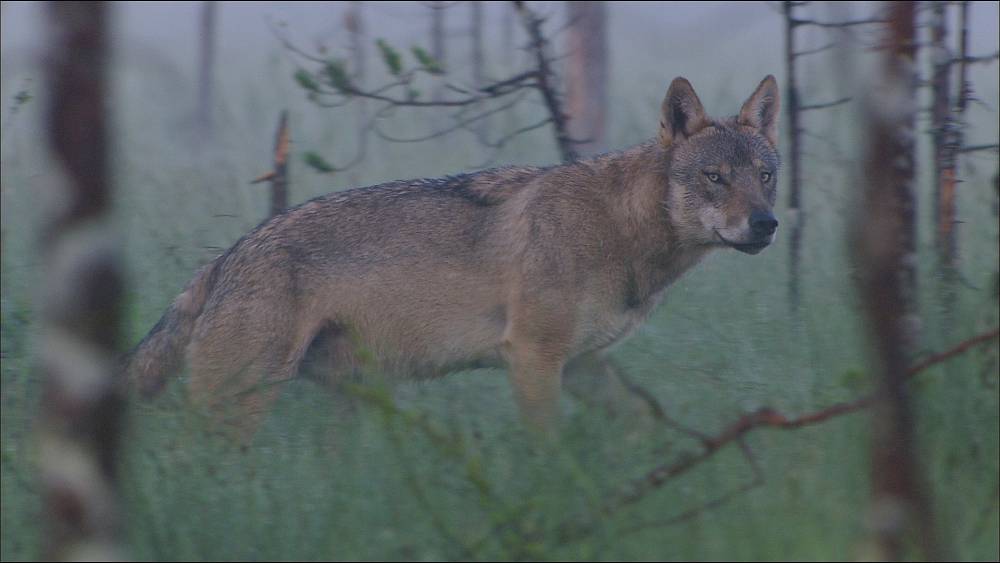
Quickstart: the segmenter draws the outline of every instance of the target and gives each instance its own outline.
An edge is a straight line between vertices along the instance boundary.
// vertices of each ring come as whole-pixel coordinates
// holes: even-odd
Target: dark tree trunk
[[[572,138],[569,134],[567,117],[562,106],[562,102],[556,90],[556,77],[551,65],[552,61],[549,54],[549,43],[542,30],[543,19],[536,15],[523,1],[516,0],[512,3],[517,11],[529,40],[529,48],[534,58],[534,65],[537,72],[536,85],[541,95],[552,126],[558,149],[564,162],[570,162],[576,160],[579,156]]]
[[[430,31],[431,47],[431,55],[442,67],[446,67],[446,53],[445,20],[446,3],[440,1],[436,1],[431,3],[431,27]],[[434,92],[434,99],[438,100],[442,98],[442,90],[439,85]]]
[[[937,243],[940,265],[945,272],[950,272],[954,266],[954,241],[956,172],[955,167],[957,146],[954,147],[956,127],[952,115],[950,92],[951,53],[947,45],[947,2],[937,1],[933,6],[931,33],[931,42],[933,61],[932,87],[933,91],[932,127],[935,179],[935,216],[937,228]],[[946,293],[950,292],[949,275],[945,275]]]
[[[352,62],[352,82],[363,90],[366,85],[367,51],[365,47],[366,41],[366,31],[363,10],[363,2],[355,0],[350,2],[347,10],[344,14],[344,26],[348,33],[349,37]],[[355,101],[356,107],[357,132],[356,149],[359,155],[364,155],[367,151],[369,129],[368,125],[369,119],[367,100],[362,98]],[[357,184],[360,180],[356,170],[351,169],[350,178],[351,184]]]
[[[213,103],[212,94],[215,61],[217,3],[213,1],[204,1],[202,5],[200,17],[199,81],[198,86],[198,124],[201,138],[210,137],[213,129],[212,107]]]
[[[103,2],[55,2],[47,5],[52,40],[47,53],[48,144],[61,176],[59,198],[43,233],[42,248],[46,271],[42,315],[41,374],[44,384],[39,426],[41,482],[45,521],[43,556],[47,560],[108,559],[121,557],[118,546],[118,514],[116,468],[124,401],[114,368],[120,341],[120,320],[123,284],[116,241],[109,229],[111,193],[106,117],[108,52],[107,7]]]
[[[607,76],[608,72],[606,28],[606,3],[602,1],[572,1],[567,3],[569,25],[567,38],[568,58],[566,69],[566,85],[567,89],[566,108],[569,119],[569,130],[571,137],[580,141],[576,147],[584,156],[606,151]]]
[[[470,29],[471,51],[470,55],[471,63],[472,85],[477,88],[482,87],[485,83],[485,60],[483,40],[483,2],[473,1],[470,5]],[[475,125],[475,133],[480,140],[485,139],[489,126],[489,118],[478,121]]]
[[[870,125],[864,177],[867,181],[860,209],[861,218],[855,240],[859,263],[859,284],[878,358],[878,396],[874,406],[871,448],[872,491],[871,510],[867,517],[871,534],[870,552],[862,554],[862,558],[880,560],[898,560],[903,557],[907,539],[916,539],[927,559],[939,560],[930,511],[918,465],[913,416],[905,382],[912,340],[910,315],[914,308],[914,283],[913,276],[915,220],[915,125],[916,121],[915,24],[915,2],[888,2],[889,35],[879,80],[873,89],[867,108],[867,121]]]
[[[782,6],[785,19],[786,107],[788,126],[788,214],[790,221],[789,250],[789,298],[793,309],[798,310],[800,298],[800,264],[802,235],[805,217],[802,209],[801,188],[801,150],[800,99],[796,76],[796,59],[795,30],[797,26],[794,16],[795,2],[785,1]]]
[[[938,203],[939,215],[937,224],[938,242],[941,264],[945,273],[946,291],[949,298],[953,298],[954,285],[959,261],[959,251],[956,232],[957,218],[958,154],[964,143],[965,112],[969,98],[968,69],[968,18],[969,2],[960,2],[960,16],[958,82],[957,93],[953,111],[949,118],[942,149],[940,179],[940,191]]]

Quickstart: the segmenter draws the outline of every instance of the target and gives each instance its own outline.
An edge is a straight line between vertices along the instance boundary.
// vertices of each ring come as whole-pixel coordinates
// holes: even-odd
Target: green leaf
[[[855,392],[859,392],[864,390],[870,385],[869,376],[861,370],[857,369],[851,369],[840,375],[839,380],[840,385],[847,389]]]
[[[331,85],[341,93],[348,93],[353,89],[343,61],[338,59],[334,59],[327,62],[324,68],[324,71]]]
[[[300,86],[306,90],[316,92],[319,90],[319,86],[312,74],[303,69],[300,69],[295,72],[294,77]]]
[[[304,153],[303,158],[304,162],[315,170],[320,173],[332,173],[336,171],[336,168],[329,163],[322,157],[318,154],[312,151]]]
[[[424,49],[418,46],[412,46],[411,51],[424,70],[432,74],[444,74],[444,69],[440,62],[433,57]]]
[[[390,73],[395,76],[399,76],[402,71],[402,60],[398,51],[390,45],[383,39],[378,39],[376,43],[380,51],[384,61]]]

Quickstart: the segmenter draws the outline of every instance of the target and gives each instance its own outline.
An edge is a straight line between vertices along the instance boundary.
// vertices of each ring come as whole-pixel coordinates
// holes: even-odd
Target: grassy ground
[[[352,398],[336,397],[309,381],[291,382],[261,432],[246,452],[213,435],[201,416],[186,406],[181,381],[154,403],[132,405],[122,473],[127,551],[138,559],[717,559],[852,559],[863,536],[868,494],[868,417],[862,412],[796,431],[760,430],[747,438],[765,481],[729,502],[673,524],[669,520],[752,482],[755,475],[737,446],[730,446],[702,465],[611,517],[598,516],[599,500],[655,465],[699,452],[699,444],[671,427],[632,417],[611,416],[566,394],[566,427],[560,444],[545,448],[523,440],[503,371],[481,370],[387,390],[370,383]],[[852,191],[857,167],[846,113],[810,122],[832,142],[812,141],[807,162],[807,229],[803,276],[803,307],[796,314],[786,304],[787,238],[757,257],[721,251],[677,283],[645,328],[613,352],[622,368],[661,402],[670,416],[704,432],[714,432],[745,413],[767,405],[789,414],[804,413],[864,393],[869,386],[865,325],[856,300],[844,229],[852,215]],[[266,170],[274,122],[282,105],[291,104],[296,151],[317,150],[334,159],[351,151],[353,118],[301,104],[286,62],[274,55],[251,75],[232,68],[223,80],[219,134],[212,146],[192,150],[177,100],[191,95],[190,84],[123,60],[116,75],[117,214],[131,281],[127,318],[129,345],[141,338],[196,269],[264,217],[267,195],[247,181]],[[51,171],[38,136],[38,104],[29,104],[3,135],[2,376],[2,498],[0,559],[17,560],[36,558],[41,541],[31,428],[39,389],[33,365],[38,258],[33,249]],[[994,560],[1000,557],[998,510],[998,386],[996,350],[977,350],[922,374],[913,384],[922,462],[940,531],[957,559]],[[996,324],[997,225],[990,183],[996,160],[966,160],[961,198],[963,278],[954,307],[941,309],[930,232],[924,228],[920,252],[922,329],[919,354],[938,350]],[[454,138],[431,144],[373,146],[374,157],[358,169],[332,177],[316,175],[295,161],[292,179],[294,201],[350,185],[455,172],[484,156],[467,138]],[[613,91],[616,147],[652,136],[659,98],[670,77],[644,75],[641,64],[622,68]],[[719,96],[705,95],[710,111],[734,111],[764,73],[750,67],[730,78]],[[507,148],[500,162],[551,163],[557,159],[549,138],[542,130]],[[558,527],[567,523],[589,531],[571,541],[559,536]],[[403,117],[398,126],[418,133],[428,122]],[[2,99],[9,100],[17,84],[5,78]],[[980,93],[996,106],[995,70],[991,90]],[[712,92],[719,80],[692,79]],[[979,134],[995,139],[995,123]]]

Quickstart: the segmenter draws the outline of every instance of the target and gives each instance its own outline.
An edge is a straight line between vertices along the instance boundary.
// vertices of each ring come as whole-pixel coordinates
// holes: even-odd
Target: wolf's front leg
[[[530,333],[515,334],[504,342],[509,366],[509,377],[522,419],[530,428],[547,433],[556,430],[559,416],[559,404],[562,372],[566,359],[567,340],[559,335],[549,334],[544,337]]]

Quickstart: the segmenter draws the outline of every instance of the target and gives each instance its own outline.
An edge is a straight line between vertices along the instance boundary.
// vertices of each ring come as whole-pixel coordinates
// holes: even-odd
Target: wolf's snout
[[[753,234],[759,237],[771,236],[776,230],[778,226],[778,221],[771,212],[756,210],[751,213],[749,222]]]

